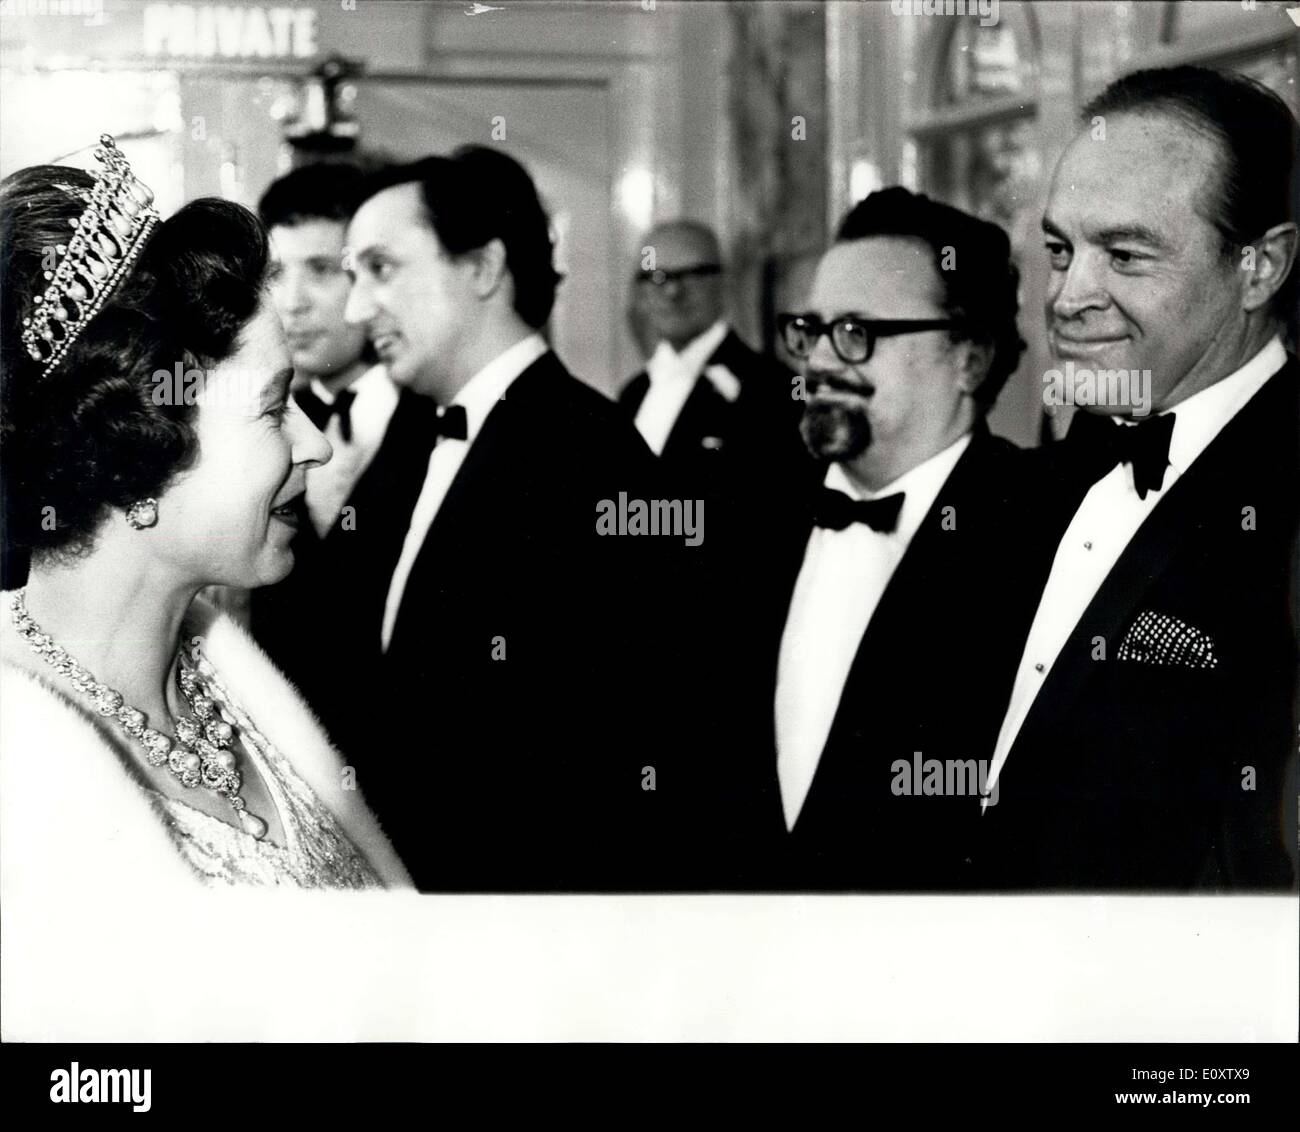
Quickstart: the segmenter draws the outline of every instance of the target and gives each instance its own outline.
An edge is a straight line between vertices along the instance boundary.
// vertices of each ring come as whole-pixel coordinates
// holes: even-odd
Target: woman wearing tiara
[[[296,693],[238,626],[195,596],[207,585],[256,586],[280,581],[293,566],[294,499],[304,491],[305,469],[330,459],[330,446],[289,397],[290,356],[264,289],[268,252],[265,234],[253,214],[231,202],[199,199],[162,221],[111,138],[96,150],[100,173],[44,165],[21,170],[0,183],[0,285],[6,298],[0,328],[0,471],[7,485],[9,535],[32,551],[29,581],[0,600],[0,849],[6,900],[23,893],[47,901],[80,886],[192,886],[195,880],[320,888],[407,887],[410,881],[339,758]]]

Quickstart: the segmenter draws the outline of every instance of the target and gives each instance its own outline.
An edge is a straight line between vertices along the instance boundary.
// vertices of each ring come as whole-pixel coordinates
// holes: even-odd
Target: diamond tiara
[[[78,219],[68,221],[75,233],[67,245],[58,244],[53,269],[44,271],[46,290],[35,297],[32,315],[24,318],[21,339],[32,359],[44,363],[43,378],[52,372],[126,275],[160,216],[152,206],[153,193],[135,177],[126,159],[110,135],[103,134],[93,156],[104,166],[89,190],[66,189],[86,202],[87,206]]]

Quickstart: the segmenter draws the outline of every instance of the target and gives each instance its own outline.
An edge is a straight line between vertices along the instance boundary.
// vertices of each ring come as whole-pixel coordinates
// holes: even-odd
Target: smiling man
[[[723,789],[751,841],[725,868],[764,887],[930,890],[962,887],[965,847],[979,814],[979,759],[987,761],[1046,561],[1054,542],[1034,548],[1032,455],[989,433],[983,417],[1018,362],[1023,345],[1017,330],[1017,280],[1007,236],[999,227],[900,187],[873,193],[850,212],[819,266],[805,310],[778,318],[786,347],[801,362],[807,395],[801,428],[821,477],[780,499],[764,499],[766,514],[751,525],[764,545],[745,548],[731,576],[747,581],[729,636],[741,641],[736,716],[750,720],[735,746],[756,772],[756,798]],[[897,761],[924,758],[961,765],[968,789],[951,794],[897,791]],[[746,766],[730,776],[743,783]]]
[[[393,382],[436,405],[431,458],[387,588],[368,723],[374,755],[363,784],[420,888],[446,890],[634,887],[645,880],[640,864],[664,859],[664,847],[641,833],[659,818],[682,779],[668,771],[675,752],[650,741],[655,721],[630,721],[623,707],[635,691],[659,700],[672,671],[650,644],[659,626],[655,594],[667,576],[655,569],[643,609],[624,609],[617,587],[646,581],[638,572],[669,540],[602,538],[595,522],[601,500],[656,497],[654,459],[616,405],[568,373],[543,336],[559,284],[548,220],[530,176],[512,157],[487,147],[470,146],[381,173],[368,183],[347,231],[353,281],[346,309],[348,321],[367,330]]]
[[[1291,599],[1297,519],[1298,370],[1281,337],[1296,308],[1296,121],[1281,99],[1250,79],[1192,67],[1137,72],[1118,80],[1081,112],[1087,127],[1067,148],[1055,172],[1043,224],[1051,266],[1046,312],[1049,340],[1057,359],[1087,368],[1149,372],[1152,416],[1141,422],[1132,405],[1098,405],[1077,413],[1062,452],[1062,498],[1070,515],[1019,664],[1009,709],[1000,729],[991,772],[1002,799],[982,820],[975,870],[983,883],[999,887],[1178,889],[1287,886],[1293,882],[1294,790],[1284,790],[1285,766],[1295,735],[1296,644]]]
[[[348,163],[301,166],[273,183],[261,198],[258,211],[269,230],[272,259],[268,292],[285,330],[297,385],[292,397],[332,444],[333,460],[307,473],[292,575],[279,584],[251,594],[251,628],[257,639],[300,689],[342,751],[361,762],[368,743],[353,706],[358,675],[379,660],[378,636],[387,588],[415,502],[432,445],[433,405],[393,384],[367,344],[364,329],[343,320],[350,284],[342,260],[346,220],[363,178],[362,170]]]

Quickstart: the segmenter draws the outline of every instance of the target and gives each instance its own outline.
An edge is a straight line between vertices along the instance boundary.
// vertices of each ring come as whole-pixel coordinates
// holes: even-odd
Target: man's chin
[[[861,455],[869,447],[872,437],[869,419],[862,409],[834,403],[824,404],[809,402],[805,407],[800,424],[800,432],[805,445],[814,458],[826,462],[843,462],[852,460]]]

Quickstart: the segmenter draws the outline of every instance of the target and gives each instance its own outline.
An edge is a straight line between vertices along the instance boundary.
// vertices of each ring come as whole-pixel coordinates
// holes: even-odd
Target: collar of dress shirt
[[[902,475],[885,487],[873,492],[861,488],[840,463],[832,463],[828,468],[824,481],[825,486],[845,493],[856,499],[875,499],[903,492],[905,496],[896,527],[890,536],[909,542],[970,442],[972,434],[968,431],[952,444]]]
[[[1170,444],[1169,462],[1181,476],[1240,409],[1258,392],[1271,376],[1285,365],[1287,358],[1280,336],[1276,336],[1238,370],[1168,410],[1176,416]]]
[[[376,409],[391,401],[394,405],[399,396],[398,391],[389,378],[384,364],[376,364],[367,370],[346,389],[355,394],[354,412],[361,407],[363,402],[373,402]],[[313,378],[310,383],[310,389],[321,401],[328,405],[333,404],[338,393],[329,390],[320,378]]]
[[[549,346],[540,333],[534,332],[520,340],[493,359],[469,380],[453,398],[452,404],[463,406],[466,412],[467,424],[466,443],[472,443],[486,418],[517,378],[538,359],[549,351]]]
[[[647,372],[652,382],[658,380],[670,374],[682,378],[688,377],[693,381],[728,333],[728,324],[723,320],[718,320],[709,328],[685,345],[679,354],[667,340],[660,340],[647,366]]]

